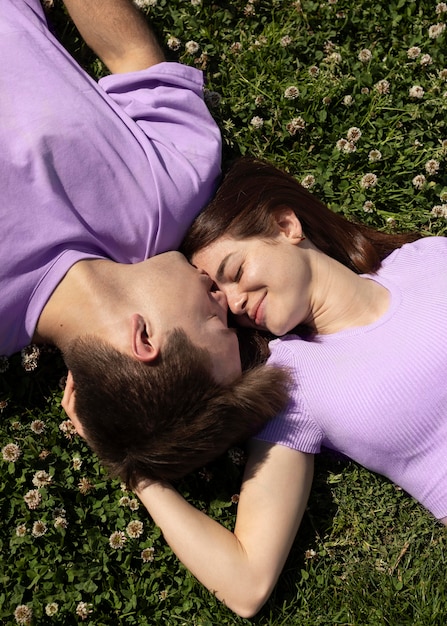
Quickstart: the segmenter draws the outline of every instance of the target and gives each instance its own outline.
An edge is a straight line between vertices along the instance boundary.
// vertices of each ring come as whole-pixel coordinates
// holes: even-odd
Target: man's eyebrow
[[[221,281],[224,277],[225,268],[228,260],[232,253],[228,253],[222,260],[217,270],[216,275],[216,281]]]

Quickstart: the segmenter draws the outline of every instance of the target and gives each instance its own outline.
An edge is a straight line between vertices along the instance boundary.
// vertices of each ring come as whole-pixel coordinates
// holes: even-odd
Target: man
[[[65,4],[83,37],[113,73],[95,84],[49,33],[39,0],[4,0],[0,17],[0,115],[2,212],[2,244],[0,252],[1,318],[0,354],[11,354],[33,341],[54,343],[63,349],[77,334],[97,333],[109,339],[113,336],[117,347],[131,349],[130,317],[124,314],[120,274],[130,270],[122,280],[127,287],[133,280],[132,266],[156,254],[177,248],[190,223],[213,191],[220,168],[220,134],[203,101],[201,71],[174,63],[165,63],[162,52],[142,15],[129,0],[67,0]]]
[[[130,481],[142,476],[173,478],[216,456],[234,440],[248,434],[262,417],[250,397],[251,390],[239,395],[249,417],[233,430],[228,428],[217,411],[204,421],[204,413],[221,391],[221,383],[237,390],[240,371],[237,335],[227,327],[225,296],[212,290],[211,280],[188,264],[178,252],[160,254],[177,247],[191,222],[212,192],[220,167],[220,134],[203,102],[201,71],[164,60],[163,54],[143,17],[129,0],[65,0],[65,5],[86,42],[113,73],[96,84],[78,66],[49,32],[39,0],[3,0],[0,18],[0,115],[2,212],[1,217],[3,239],[0,254],[0,354],[11,354],[31,342],[53,343],[61,349],[71,373],[65,400],[87,441],[112,470]],[[211,433],[206,444],[203,435],[205,424]],[[150,451],[136,449],[144,439]],[[279,404],[264,410],[273,415]],[[227,399],[227,414],[235,401]],[[201,442],[201,454],[197,450],[197,437]]]

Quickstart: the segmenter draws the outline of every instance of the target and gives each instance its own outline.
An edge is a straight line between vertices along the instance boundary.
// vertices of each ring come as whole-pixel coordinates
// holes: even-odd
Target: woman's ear
[[[279,230],[279,233],[286,237],[291,243],[298,244],[305,238],[303,234],[301,223],[293,210],[289,208],[285,208],[276,212],[274,217]]]
[[[155,335],[149,336],[148,327],[143,316],[139,314],[133,314],[131,318],[131,347],[132,355],[138,360],[142,362],[150,362],[154,360],[158,357],[160,350],[160,346],[156,336]]]

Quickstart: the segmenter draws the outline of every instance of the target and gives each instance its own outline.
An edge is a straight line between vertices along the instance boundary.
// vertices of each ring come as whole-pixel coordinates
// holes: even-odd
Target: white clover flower
[[[426,172],[430,175],[434,175],[435,174],[439,171],[440,165],[438,161],[434,159],[430,159],[430,160],[426,162],[425,167]]]
[[[431,213],[433,216],[438,217],[447,218],[447,204],[443,204],[441,205],[437,205],[432,208]]]
[[[59,516],[66,516],[66,510],[62,507],[55,507],[52,514],[53,518],[55,518]]]
[[[93,613],[90,607],[92,607],[92,604],[80,601],[77,605],[76,610],[76,614],[83,620],[87,619],[89,615],[89,614]]]
[[[445,23],[439,23],[433,25],[429,27],[428,33],[429,37],[433,39],[437,38],[445,31],[446,25]]]
[[[229,51],[234,54],[237,54],[242,51],[242,44],[239,42],[234,42],[230,47]]]
[[[66,518],[62,516],[59,516],[55,518],[54,523],[53,523],[55,528],[57,528],[66,529],[68,526],[68,522]]]
[[[153,547],[149,547],[142,550],[141,555],[142,560],[146,563],[148,562],[152,562],[154,559],[154,551],[155,551]]]
[[[200,6],[202,4],[202,0],[191,0],[191,5],[194,6]]]
[[[28,507],[28,508],[32,510],[37,508],[41,502],[41,495],[38,489],[32,489],[27,492],[24,497],[24,500]]]
[[[13,463],[17,461],[21,454],[21,449],[16,443],[10,443],[5,445],[2,449],[2,455],[4,460],[9,462],[13,462]]]
[[[447,80],[447,68],[444,68],[438,72],[438,77],[442,80]]]
[[[16,527],[16,531],[15,532],[17,537],[23,537],[26,535],[27,531],[26,525],[24,524],[20,524]]]
[[[283,47],[287,47],[293,43],[292,37],[288,35],[284,36],[283,36],[280,41],[280,45]]]
[[[430,65],[433,61],[431,56],[429,54],[425,54],[421,57],[420,62],[420,64],[425,67],[426,66]]]
[[[390,90],[390,84],[388,80],[382,79],[375,84],[374,87],[378,92],[379,94],[384,95],[388,94]]]
[[[356,151],[356,147],[355,143],[344,138],[340,139],[336,142],[336,149],[337,149],[342,152],[347,153],[352,153]]]
[[[139,509],[140,504],[138,500],[134,498],[132,500],[131,498],[128,507],[129,505],[130,510],[135,511]]]
[[[181,42],[177,37],[171,36],[167,38],[167,44],[168,48],[174,51],[176,51],[180,48],[181,44]]]
[[[324,96],[322,100],[323,105],[328,106],[331,102],[331,98],[328,96]]]
[[[156,6],[158,2],[158,0],[133,0],[134,3],[138,8],[143,9],[151,7]]]
[[[58,516],[54,518],[53,524],[56,529],[59,528],[65,529],[68,527],[68,523],[67,519],[63,516]]]
[[[265,97],[262,95],[257,95],[255,99],[255,104],[258,108],[259,107],[263,105],[265,101]]]
[[[344,151],[345,149],[346,144],[348,143],[347,139],[343,138],[340,138],[336,143],[336,149],[340,151]]]
[[[268,41],[268,39],[264,36],[261,35],[260,37],[253,42],[252,47],[257,48],[263,47],[263,46],[267,45]],[[237,44],[239,45],[239,49],[236,51],[240,51],[242,49],[242,45],[241,44]]]
[[[287,123],[286,128],[290,135],[294,136],[297,132],[304,130],[304,129],[306,125],[305,121],[301,116],[297,116],[299,117],[293,118]]]
[[[87,478],[86,477],[82,477],[79,482],[78,485],[79,492],[83,495],[85,495],[94,488],[94,484]]]
[[[315,177],[312,175],[306,175],[301,182],[301,184],[304,188],[309,189],[311,189],[315,184]]]
[[[357,142],[360,138],[362,134],[361,130],[357,127],[352,127],[348,129],[347,134],[347,139],[348,141]]]
[[[413,186],[417,189],[421,189],[424,185],[426,182],[426,177],[422,174],[420,174],[415,176],[412,180],[412,182]]]
[[[31,608],[26,605],[20,605],[16,607],[14,613],[14,617],[17,623],[22,625],[31,624],[32,617],[33,613]]]
[[[326,57],[326,61],[331,62],[335,64],[339,64],[342,60],[342,57],[340,53],[337,52],[333,52]]]
[[[37,538],[43,536],[47,531],[47,526],[43,521],[39,520],[33,523],[31,534]]]
[[[343,151],[346,153],[352,153],[356,152],[356,146],[355,142],[350,141],[346,141],[348,142],[344,145]]]
[[[57,614],[59,609],[59,605],[55,602],[52,602],[45,605],[45,612],[47,616],[51,617]]]
[[[370,50],[368,49],[363,49],[359,52],[358,57],[359,59],[362,63],[366,63],[370,61],[372,57],[372,54]]]
[[[284,92],[284,96],[286,99],[290,99],[292,100],[298,98],[300,95],[299,89],[295,86],[291,86],[287,87]]]
[[[77,456],[72,458],[72,466],[75,471],[79,471],[81,468],[83,463],[80,457]]]
[[[305,558],[308,559],[315,559],[317,556],[317,552],[313,549],[309,549],[305,551]]]
[[[417,85],[413,85],[409,90],[409,97],[419,99],[423,98],[424,94],[424,90],[421,86]]]
[[[189,40],[185,45],[185,49],[189,54],[193,54],[197,53],[200,47],[198,43],[192,40]]]
[[[129,506],[130,500],[131,499],[127,496],[124,496],[120,498],[119,502],[119,506]]]
[[[408,58],[412,59],[416,59],[420,54],[421,53],[421,49],[419,47],[415,46],[412,47],[411,47],[407,50],[407,54]]]
[[[365,201],[362,208],[365,213],[373,213],[375,209],[375,206],[373,202],[371,201]]]
[[[122,531],[115,531],[110,535],[109,540],[109,545],[114,549],[122,549],[124,546],[126,542],[126,537],[124,532]]]
[[[73,423],[68,419],[60,423],[59,428],[62,431],[66,438],[70,439],[75,435],[77,434],[76,429]]]
[[[362,87],[361,90],[361,94],[365,95],[369,94],[370,91],[368,87]]]
[[[319,75],[320,71],[318,67],[314,65],[310,67],[309,67],[308,71],[309,75],[313,78],[315,78]]]
[[[32,371],[36,369],[38,365],[38,361],[40,354],[40,350],[37,345],[32,344],[22,349],[21,351],[22,367],[27,371]]]
[[[348,107],[353,105],[353,97],[350,95],[345,95],[343,99],[343,104]]]
[[[370,162],[376,162],[382,159],[382,154],[379,150],[375,149],[374,149],[370,151],[368,155],[368,158]]]
[[[249,3],[245,6],[244,10],[244,14],[246,17],[250,17],[256,14],[256,11],[254,6],[252,6],[254,5]]]
[[[50,474],[43,470],[40,470],[35,473],[33,477],[32,482],[35,487],[43,487],[48,485],[52,482],[52,478]]]
[[[129,537],[132,538],[138,538],[142,535],[143,531],[143,523],[139,520],[132,520],[127,526],[126,531]]]
[[[360,182],[360,186],[363,188],[367,189],[372,188],[376,186],[378,180],[376,175],[373,173],[366,173],[362,178]]]
[[[255,129],[259,129],[263,126],[264,122],[263,118],[259,116],[255,116],[251,119],[250,123]]]
[[[40,434],[39,435],[43,433],[45,429],[45,424],[41,419],[37,419],[32,421],[30,425],[30,429],[36,434]]]

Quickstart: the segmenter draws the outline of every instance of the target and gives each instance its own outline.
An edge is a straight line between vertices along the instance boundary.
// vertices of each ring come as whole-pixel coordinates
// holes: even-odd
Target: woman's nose
[[[227,295],[228,305],[233,314],[238,315],[242,315],[246,313],[247,301],[248,301],[246,293],[240,292],[235,291],[230,294],[228,292]]]

